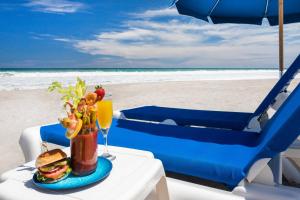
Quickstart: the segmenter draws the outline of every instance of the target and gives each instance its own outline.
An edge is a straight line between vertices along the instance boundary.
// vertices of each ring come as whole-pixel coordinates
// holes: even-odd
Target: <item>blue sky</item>
[[[174,8],[169,8],[171,0],[111,0],[107,1],[95,0],[25,0],[21,1],[7,0],[0,0],[0,68],[13,67],[31,68],[36,67],[67,67],[71,68],[82,67],[265,67],[276,68],[278,64],[277,27],[269,27],[266,22],[264,26],[224,24],[220,25],[214,25],[186,16],[180,16]],[[287,66],[299,53],[300,39],[300,24],[285,25],[285,38],[286,62]]]

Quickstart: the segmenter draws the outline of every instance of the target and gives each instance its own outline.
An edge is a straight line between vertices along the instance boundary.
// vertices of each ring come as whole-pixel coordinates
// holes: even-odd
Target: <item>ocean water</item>
[[[185,68],[181,69],[147,69],[138,68],[134,69],[12,69],[0,69],[0,90],[10,90],[33,89],[41,89],[46,88],[54,81],[59,81],[66,85],[75,83],[77,77],[84,79],[88,85],[105,84],[139,83],[152,82],[181,81],[217,80],[239,80],[262,79],[268,79],[279,78],[278,70],[274,69],[189,69]]]

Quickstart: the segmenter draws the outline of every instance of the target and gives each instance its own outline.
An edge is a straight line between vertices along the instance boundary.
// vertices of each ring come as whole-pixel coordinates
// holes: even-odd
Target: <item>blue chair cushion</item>
[[[122,120],[114,121],[109,138],[109,143],[113,145],[150,151],[159,159],[163,162],[164,167],[166,171],[174,172],[182,174],[189,175],[206,179],[232,186],[236,185],[245,177],[250,166],[249,162],[253,157],[257,151],[256,147],[259,134],[250,132],[246,134],[236,131],[197,128],[181,127],[172,126]]]
[[[161,122],[167,119],[171,119],[175,121],[178,125],[183,126],[189,125],[212,127],[228,129],[237,130],[243,130],[247,124],[253,114],[254,113],[236,112],[209,111],[201,110],[193,110],[189,109],[173,108],[153,106],[143,106],[145,107],[134,108],[132,109],[122,110],[122,112],[126,118],[131,119],[135,119],[144,120],[148,121]]]

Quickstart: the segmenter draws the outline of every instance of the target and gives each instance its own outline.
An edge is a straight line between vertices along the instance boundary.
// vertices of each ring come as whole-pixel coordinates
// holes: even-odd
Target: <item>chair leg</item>
[[[270,168],[272,169],[274,178],[274,182],[279,185],[283,184],[282,183],[282,155],[281,153],[279,154],[272,159],[269,163]]]

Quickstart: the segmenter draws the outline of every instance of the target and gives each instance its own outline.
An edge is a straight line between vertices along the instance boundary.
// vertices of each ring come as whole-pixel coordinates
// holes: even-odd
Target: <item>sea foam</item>
[[[44,71],[32,72],[33,71],[28,72],[8,71],[0,72],[0,90],[10,90],[33,89],[41,89],[46,88],[54,81],[60,81],[65,85],[73,83],[76,81],[76,76],[86,80],[88,85],[104,84],[113,84],[136,83],[156,82],[177,81],[188,81],[211,80],[240,80],[263,79],[274,79],[278,78],[279,74],[277,70],[192,70],[190,71],[186,70],[182,71],[178,70],[173,71],[146,71],[142,72],[138,71],[96,71],[54,71],[48,72]]]

